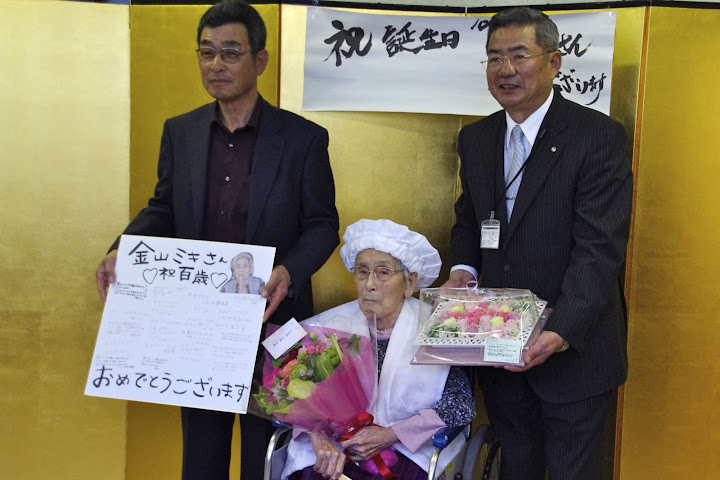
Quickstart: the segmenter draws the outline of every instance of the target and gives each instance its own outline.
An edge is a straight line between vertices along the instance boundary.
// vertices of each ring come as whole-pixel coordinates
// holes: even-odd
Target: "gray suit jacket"
[[[482,286],[524,288],[532,291],[555,309],[545,328],[559,334],[572,345],[570,350],[551,356],[545,363],[526,372],[527,379],[540,398],[553,403],[574,402],[609,390],[623,383],[627,375],[626,323],[620,276],[625,257],[630,223],[633,180],[630,162],[625,153],[625,132],[620,124],[604,115],[564,99],[558,90],[541,127],[526,166],[509,223],[504,198],[503,141],[506,128],[505,113],[501,111],[463,128],[458,139],[463,192],[455,206],[457,220],[452,232],[453,263],[475,266],[480,273]],[[480,221],[489,218],[492,210],[501,223],[500,249],[480,249]],[[491,380],[493,368],[480,368],[480,381]]]
[[[250,181],[250,197],[246,243],[276,247],[275,263],[286,267],[293,281],[291,292],[270,320],[280,324],[293,316],[302,319],[313,314],[310,278],[326,261],[339,243],[339,222],[335,202],[334,182],[327,151],[328,135],[325,129],[297,115],[277,108],[261,99],[262,103]],[[207,164],[212,120],[214,116],[215,102],[167,120],[163,130],[158,167],[158,180],[154,195],[123,232],[129,234],[196,239],[201,239],[205,209]]]

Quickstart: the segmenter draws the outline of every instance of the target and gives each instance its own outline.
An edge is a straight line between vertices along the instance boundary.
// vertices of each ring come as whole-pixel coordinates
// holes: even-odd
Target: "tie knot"
[[[519,125],[515,125],[511,133],[511,137],[513,141],[514,142],[518,142],[522,141],[523,133],[522,129]]]

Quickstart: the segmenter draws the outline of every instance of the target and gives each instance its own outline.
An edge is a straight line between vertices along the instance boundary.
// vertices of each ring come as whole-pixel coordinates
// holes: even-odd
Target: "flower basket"
[[[412,363],[423,364],[488,365],[524,365],[521,353],[532,345],[544,326],[550,311],[545,308],[547,302],[540,300],[529,290],[509,289],[487,289],[465,288],[461,289],[429,288],[420,291],[419,332],[414,342],[419,348]]]

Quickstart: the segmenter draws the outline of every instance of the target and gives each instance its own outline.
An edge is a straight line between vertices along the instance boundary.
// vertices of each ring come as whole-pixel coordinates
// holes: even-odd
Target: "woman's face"
[[[355,272],[359,269],[366,269],[371,272],[380,267],[388,268],[397,272],[385,282],[380,282],[372,272],[365,280],[360,280],[355,276],[355,284],[357,288],[359,307],[371,322],[374,314],[376,315],[378,328],[390,328],[394,323],[403,307],[404,298],[412,296],[417,279],[417,273],[411,273],[406,281],[402,271],[398,270],[398,261],[390,254],[372,249],[368,249],[361,252],[357,257],[355,264]]]
[[[244,257],[240,257],[234,262],[233,275],[237,282],[241,284],[245,284],[252,273],[252,270],[249,259]]]

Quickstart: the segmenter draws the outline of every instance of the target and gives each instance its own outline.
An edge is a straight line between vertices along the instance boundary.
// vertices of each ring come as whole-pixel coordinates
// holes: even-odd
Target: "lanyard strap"
[[[512,179],[506,186],[504,193],[506,194],[511,185],[516,181],[519,176],[523,171],[526,165],[527,161],[527,159],[525,159],[521,167]],[[517,197],[507,197],[506,195],[505,199],[508,200],[514,199]]]

